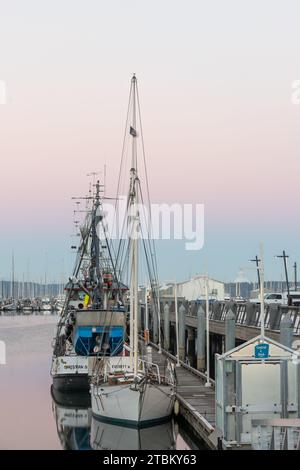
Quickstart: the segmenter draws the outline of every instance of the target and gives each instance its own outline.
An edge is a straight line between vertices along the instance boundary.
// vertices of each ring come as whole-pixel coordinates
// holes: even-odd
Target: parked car
[[[284,296],[286,297],[286,304],[293,306],[300,306],[300,291],[290,291],[290,300],[288,303],[288,299],[287,292],[284,292]]]
[[[284,298],[284,294],[280,293],[266,293],[264,296],[264,303],[267,304],[287,304],[287,298]],[[260,304],[260,298],[252,298],[248,299],[253,303]]]
[[[266,293],[264,296],[264,303],[268,305],[269,304],[276,304],[285,305],[296,306],[300,306],[300,291],[290,291],[290,295],[288,300],[288,296],[287,292],[279,293]],[[260,304],[260,299],[258,298],[254,298],[256,299],[249,299],[251,303],[252,302]]]

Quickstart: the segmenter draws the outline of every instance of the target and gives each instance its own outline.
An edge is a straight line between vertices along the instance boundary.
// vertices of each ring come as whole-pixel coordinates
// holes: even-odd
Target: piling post
[[[178,311],[179,315],[178,314],[179,326],[179,359],[183,361],[185,360],[185,317],[186,309],[185,307],[182,303]]]
[[[280,329],[281,318],[283,317],[283,313],[281,309],[281,306],[277,304],[271,304],[268,306],[269,310],[269,325],[270,329]]]
[[[282,407],[281,418],[289,418],[288,407],[288,374],[287,365],[286,361],[282,361],[281,368],[281,397]],[[282,319],[280,325],[280,343],[285,346],[292,348],[293,336],[293,325],[292,320],[289,313],[286,313]]]
[[[195,331],[192,327],[188,327],[187,331],[188,331],[187,353],[189,363],[192,367],[194,366],[195,348]]]
[[[205,313],[203,307],[200,305],[197,312],[197,369],[201,371],[205,371]]]
[[[153,329],[153,342],[156,344],[158,344],[159,337],[158,332],[158,314],[157,309],[152,302],[152,311]]]
[[[254,302],[247,301],[246,306],[246,324],[247,326],[251,325],[251,324],[253,320],[255,315],[256,305]]]
[[[282,319],[280,325],[280,343],[290,348],[292,347],[293,337],[293,325],[292,320],[289,314],[287,313]]]
[[[232,311],[235,315],[237,311],[237,303],[232,300],[231,299],[228,303],[228,307],[227,311],[232,310]]]
[[[225,350],[228,351],[234,348],[235,346],[235,315],[231,308],[230,308],[226,314],[225,321]]]
[[[167,351],[169,351],[170,347],[170,308],[168,303],[165,303],[164,308],[164,349]]]
[[[233,310],[231,305],[226,315],[225,320],[225,348],[226,352],[235,348],[235,314]],[[232,406],[236,405],[235,375],[235,365],[231,362],[230,367],[227,371],[226,369],[227,381],[227,385],[226,389],[227,397],[227,405]],[[235,440],[236,421],[236,417],[234,413],[230,413],[227,417],[227,435],[229,440]]]
[[[139,333],[142,329],[142,305],[141,301],[139,301],[138,310],[138,331]]]

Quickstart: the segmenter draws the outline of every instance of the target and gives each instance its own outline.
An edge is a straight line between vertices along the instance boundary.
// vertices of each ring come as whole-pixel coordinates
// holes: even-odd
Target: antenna
[[[261,316],[261,336],[265,336],[265,321],[264,300],[264,267],[263,248],[263,244],[261,241],[260,246],[260,296],[260,302],[261,310],[260,308]]]
[[[288,276],[287,268],[287,264],[286,260],[290,257],[287,255],[286,256],[285,250],[283,250],[283,254],[281,255],[276,255],[277,258],[282,258],[284,262],[285,275],[287,288],[288,298],[288,303],[289,305],[290,297],[289,283]]]
[[[261,286],[260,273],[259,262],[262,261],[258,258],[257,254],[254,259],[250,259],[249,261],[251,262],[255,262],[256,264],[257,270],[258,284],[258,288],[260,292]]]
[[[100,172],[91,172],[87,174],[87,176],[91,176],[92,178],[92,184],[94,187],[95,183],[96,176],[100,174]]]
[[[12,276],[11,291],[11,295],[13,300],[14,300],[15,294],[15,272],[14,255],[14,251],[12,251]]]
[[[106,162],[104,165],[104,176],[103,180],[104,184],[104,195],[105,197],[106,185]]]

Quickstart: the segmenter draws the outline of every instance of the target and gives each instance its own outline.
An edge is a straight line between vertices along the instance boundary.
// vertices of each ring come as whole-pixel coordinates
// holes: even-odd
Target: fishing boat
[[[142,427],[151,426],[170,419],[173,409],[175,397],[175,378],[172,364],[167,364],[163,371],[147,357],[143,343],[139,339],[140,326],[139,315],[138,287],[139,283],[139,245],[142,245],[151,292],[156,314],[160,320],[159,286],[154,249],[149,237],[140,239],[142,229],[139,201],[144,201],[140,176],[138,172],[137,154],[138,148],[137,140],[142,134],[136,75],[134,75],[131,82],[127,121],[125,134],[126,138],[131,140],[131,146],[126,144],[124,148],[131,148],[131,162],[129,184],[126,207],[128,208],[123,225],[128,230],[127,249],[119,249],[118,253],[125,252],[129,254],[121,260],[117,256],[117,267],[119,272],[123,272],[123,266],[125,262],[129,274],[130,292],[129,315],[130,331],[129,340],[129,347],[124,346],[120,354],[113,357],[99,355],[95,361],[91,379],[91,391],[92,413],[99,420],[125,426]],[[124,238],[121,234],[120,244],[124,243]],[[122,153],[122,161],[127,160]],[[145,148],[142,141],[141,149]]]
[[[86,400],[86,394],[61,394],[58,399],[57,396],[58,392],[52,389],[52,409],[56,425],[57,432],[62,448],[66,450],[91,450],[90,443],[90,429],[91,425],[90,408],[90,404]]]
[[[102,222],[102,202],[100,192],[100,182],[97,180],[95,194],[92,198],[92,205],[81,228],[81,241],[76,260],[73,274],[66,286],[66,300],[57,327],[53,344],[53,354],[51,372],[54,388],[62,391],[89,390],[89,375],[92,369],[93,358],[99,354],[106,356],[113,356],[119,353],[122,348],[126,332],[126,313],[123,298],[129,288],[119,282],[115,268],[109,245]]]

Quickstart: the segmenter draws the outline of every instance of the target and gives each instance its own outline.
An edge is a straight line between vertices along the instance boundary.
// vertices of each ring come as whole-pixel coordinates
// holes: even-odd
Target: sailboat
[[[134,75],[131,81],[129,104],[130,113],[127,119],[125,135],[131,140],[131,162],[129,188],[127,200],[128,211],[126,216],[128,232],[128,249],[129,255],[126,259],[130,276],[130,304],[129,308],[130,338],[129,348],[123,348],[123,353],[112,357],[99,356],[92,373],[91,384],[91,394],[92,412],[95,417],[101,420],[124,426],[144,427],[153,425],[169,419],[173,411],[175,396],[175,377],[172,364],[168,364],[163,374],[158,364],[153,364],[150,358],[142,354],[142,343],[139,339],[139,305],[138,296],[139,274],[139,235],[142,230],[139,209],[139,200],[143,200],[142,189],[138,172],[137,155],[137,143],[138,135],[142,135],[139,102],[136,77]],[[154,280],[150,260],[152,254],[148,253],[147,264],[150,283],[155,306],[159,309],[158,293],[159,285],[156,271]],[[143,248],[147,248],[148,244],[143,238]],[[152,263],[155,270],[156,263]]]
[[[117,355],[122,348],[126,332],[126,313],[123,298],[128,289],[126,285],[121,284],[118,279],[105,231],[101,231],[102,215],[102,199],[100,193],[101,184],[97,180],[95,195],[91,196],[92,202],[91,210],[87,210],[87,215],[81,230],[81,241],[73,273],[65,289],[67,293],[66,300],[57,327],[53,345],[53,354],[51,371],[54,389],[62,391],[89,391],[89,374],[92,369],[93,359],[99,354],[104,356]]]

